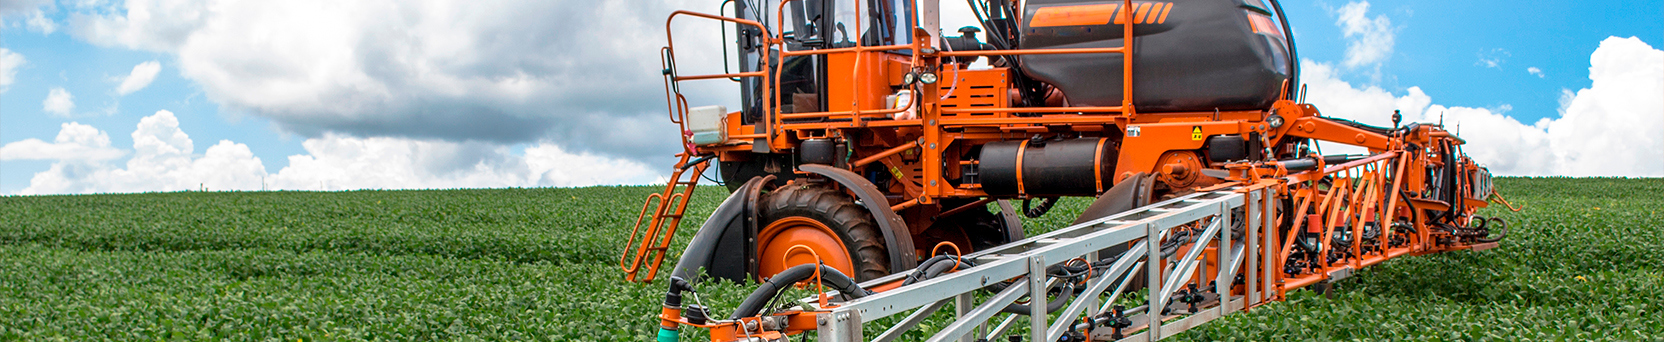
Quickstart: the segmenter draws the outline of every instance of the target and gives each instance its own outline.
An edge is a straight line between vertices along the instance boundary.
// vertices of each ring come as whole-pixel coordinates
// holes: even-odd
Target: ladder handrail
[[[651,282],[655,277],[672,242],[675,233],[684,215],[694,190],[702,174],[710,164],[710,158],[700,158],[690,161],[690,154],[685,153],[677,155],[682,159],[677,164],[662,193],[651,193],[644,202],[633,229],[623,246],[619,260],[619,266],[626,274],[626,281]],[[653,207],[656,199],[658,204],[652,213],[651,219],[647,217],[649,207]],[[688,171],[692,171],[688,181],[681,180]],[[647,266],[645,276],[640,276],[643,265]],[[632,246],[636,246],[634,255],[630,253]],[[648,223],[643,231],[643,222]],[[677,186],[682,186],[679,192]]]

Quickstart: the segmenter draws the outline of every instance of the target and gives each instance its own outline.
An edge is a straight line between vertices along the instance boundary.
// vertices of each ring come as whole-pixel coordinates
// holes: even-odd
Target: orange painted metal
[[[914,31],[914,40],[904,45],[856,46],[809,50],[786,49],[782,32],[772,32],[761,40],[765,49],[780,49],[769,57],[776,66],[788,56],[826,56],[825,109],[791,114],[781,111],[781,70],[713,75],[666,75],[667,99],[671,120],[684,128],[688,100],[674,90],[678,82],[740,77],[760,77],[762,92],[761,121],[741,125],[738,113],[729,114],[728,143],[687,147],[687,156],[715,154],[720,161],[744,161],[757,152],[789,153],[807,138],[834,138],[848,145],[847,168],[858,173],[881,171],[892,180],[879,189],[887,197],[880,202],[908,220],[908,231],[921,238],[934,218],[979,208],[995,199],[1026,198],[1021,163],[1030,146],[1025,141],[1017,149],[1017,195],[991,196],[973,182],[960,182],[961,166],[976,165],[974,149],[990,142],[1059,137],[1098,139],[1097,155],[1114,154],[1113,171],[1094,163],[1096,174],[1109,173],[1114,181],[1135,173],[1165,174],[1160,190],[1167,195],[1241,187],[1239,191],[1267,190],[1273,195],[1244,210],[1262,212],[1258,243],[1273,257],[1249,270],[1276,286],[1258,298],[1280,300],[1289,291],[1331,280],[1331,274],[1341,274],[1403,256],[1490,247],[1441,230],[1422,211],[1461,208],[1468,214],[1493,198],[1460,198],[1450,204],[1422,197],[1429,190],[1427,168],[1445,164],[1436,146],[1466,144],[1440,126],[1426,124],[1385,134],[1324,118],[1315,106],[1282,99],[1265,109],[1215,112],[1141,113],[1132,102],[1134,87],[1122,87],[1122,104],[1114,106],[1066,106],[1019,102],[1012,94],[1014,71],[1003,67],[969,70],[942,58],[1072,54],[1132,54],[1136,51],[1135,24],[1163,24],[1174,9],[1172,3],[1120,1],[1115,3],[1041,8],[1029,19],[1032,27],[1120,24],[1125,46],[1104,48],[959,51],[940,51],[935,32]],[[1367,148],[1373,155],[1333,166],[1316,157],[1316,168],[1297,170],[1275,156],[1300,155],[1282,150],[1255,161],[1217,162],[1207,158],[1208,136],[1259,137],[1258,145],[1268,149],[1311,141],[1323,141]],[[792,242],[762,242],[758,249],[802,245],[822,256],[836,255],[834,241],[807,235],[830,236],[812,224],[794,223],[791,227],[763,229]],[[791,336],[814,328],[815,311],[778,313],[794,322],[777,334]],[[743,320],[711,326],[712,340],[740,340]],[[680,202],[687,197],[672,185],[644,205],[643,213],[655,204],[665,208],[664,199]],[[911,89],[911,108],[891,108],[884,98]],[[646,230],[667,244],[675,225],[655,231],[661,215],[653,215]],[[1132,58],[1123,58],[1121,84],[1134,85]],[[1304,253],[1296,243],[1310,233],[1319,241],[1316,252]],[[904,84],[907,75],[935,74],[937,82]],[[762,26],[745,20],[676,12],[741,25]],[[1478,166],[1464,157],[1456,161],[1464,172],[1477,172]],[[1277,29],[1249,15],[1254,30]],[[894,114],[915,110],[918,118],[897,120]],[[893,281],[870,289],[885,292],[901,285]],[[1093,186],[1102,193],[1114,183],[1099,179]],[[780,1],[774,18],[783,18],[785,5],[795,0]],[[943,199],[950,199],[973,206],[943,207]],[[1369,228],[1381,232],[1376,240],[1361,239]],[[1331,243],[1336,236],[1352,236],[1350,244]],[[1296,85],[1286,81],[1281,93],[1292,94]],[[667,62],[674,64],[674,48],[666,47]],[[673,210],[663,220],[679,220],[680,210]],[[1282,121],[1276,128],[1271,126],[1273,114]],[[862,20],[856,20],[853,32],[861,32]],[[1463,182],[1457,192],[1471,193]],[[1281,231],[1285,225],[1302,229]]]
[[[690,161],[687,154],[681,154],[681,161],[677,164],[662,193],[651,194],[643,204],[631,234],[624,244],[619,260],[620,267],[625,272],[627,281],[649,282],[654,279],[672,242],[675,233],[685,213],[700,176],[710,164],[708,160]],[[640,274],[645,265],[645,275]],[[634,254],[630,253],[634,245]],[[685,173],[687,180],[682,180]]]
[[[757,237],[759,255],[758,264],[760,274],[775,274],[797,265],[821,262],[846,274],[855,274],[852,261],[846,251],[848,250],[837,233],[823,223],[806,217],[788,217],[776,221],[759,230]]]
[[[1095,26],[1111,24],[1112,20],[1117,25],[1125,24],[1121,12],[1122,4],[1116,3],[1102,4],[1051,6],[1038,8],[1029,23],[1029,27]],[[1169,2],[1133,2],[1136,13],[1134,24],[1165,24],[1166,15],[1172,8],[1173,4]]]

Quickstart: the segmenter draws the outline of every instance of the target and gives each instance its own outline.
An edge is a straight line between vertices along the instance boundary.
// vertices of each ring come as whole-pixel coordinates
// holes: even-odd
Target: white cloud
[[[44,35],[48,35],[56,31],[57,27],[56,23],[51,19],[46,17],[44,11],[39,10],[37,9],[27,20],[28,29],[32,32],[38,32]]]
[[[160,51],[175,49],[191,33],[202,26],[205,17],[215,5],[234,5],[225,1],[195,0],[130,0],[114,6],[100,2],[83,1],[75,6],[83,12],[72,13],[68,19],[71,33],[96,44],[110,46],[124,46],[129,48]]]
[[[1302,67],[1304,79],[1309,85],[1309,101],[1329,115],[1381,126],[1391,126],[1390,117],[1394,108],[1403,111],[1404,122],[1438,122],[1441,118],[1453,131],[1459,124],[1461,137],[1468,141],[1464,151],[1499,175],[1625,176],[1664,176],[1664,96],[1664,53],[1635,38],[1612,37],[1603,41],[1591,57],[1591,87],[1563,94],[1558,116],[1526,124],[1497,110],[1433,104],[1431,98],[1416,87],[1409,88],[1404,95],[1396,95],[1373,86],[1358,88],[1336,78],[1333,66],[1304,60]],[[1327,144],[1324,153],[1355,153],[1360,151]]]
[[[1502,70],[1502,65],[1506,63],[1507,58],[1511,57],[1511,53],[1505,49],[1501,48],[1496,48],[1488,51],[1484,51],[1478,54],[1479,60],[1474,65]]]
[[[1502,60],[1493,58],[1486,58],[1482,57],[1476,65],[1480,65],[1489,68],[1499,68],[1500,64]]]
[[[272,183],[274,187],[292,189],[435,188],[525,187],[538,186],[580,186],[604,184],[643,184],[655,181],[660,176],[641,163],[586,154],[569,153],[557,146],[546,143],[527,148],[522,155],[515,155],[508,146],[477,142],[456,143],[434,140],[416,140],[396,138],[355,138],[330,134],[323,137],[308,140],[302,144],[309,154],[289,156],[290,165],[276,174]]]
[[[177,55],[180,75],[201,85],[209,99],[227,107],[273,120],[284,131],[314,138],[333,133],[355,136],[487,141],[510,144],[550,141],[577,151],[591,151],[640,160],[662,157],[677,152],[675,126],[666,122],[658,50],[664,43],[664,17],[677,8],[714,12],[720,3],[688,0],[578,2],[566,1],[505,2],[486,5],[464,0],[410,1],[306,1],[130,0],[124,3],[74,12],[68,21],[72,35],[95,44],[157,51]],[[722,68],[714,21],[678,20],[678,28],[698,28],[678,39],[679,70],[685,73],[719,73]],[[694,103],[738,105],[738,88],[728,81],[685,83],[682,88]],[[634,127],[626,133],[615,128]]]
[[[1546,77],[1546,76],[1540,68],[1534,67],[1528,67],[1527,72],[1532,75],[1542,78]]]
[[[1366,1],[1351,2],[1334,12],[1339,16],[1336,23],[1342,30],[1344,37],[1348,39],[1348,46],[1346,50],[1343,65],[1349,68],[1355,68],[1376,65],[1386,60],[1391,55],[1394,48],[1395,34],[1390,20],[1384,15],[1378,15],[1373,18],[1368,17],[1368,11],[1370,4]]]
[[[61,116],[67,116],[71,115],[75,107],[73,100],[73,95],[61,88],[54,88],[49,91],[48,95],[43,102],[43,110],[49,113]]]
[[[132,134],[134,155],[123,166],[111,163],[108,135],[89,126],[73,123],[65,124],[56,144],[46,144],[33,139],[7,144],[0,152],[7,159],[58,159],[48,170],[35,174],[21,194],[138,192],[191,190],[205,187],[211,190],[249,190],[270,189],[315,190],[578,186],[605,184],[644,184],[660,181],[661,176],[644,165],[633,161],[570,152],[550,143],[537,144],[516,155],[509,146],[475,142],[456,143],[436,140],[418,140],[395,138],[356,138],[331,134],[302,142],[307,154],[289,156],[290,165],[275,173],[267,173],[263,163],[245,145],[223,139],[200,154],[194,153],[194,143],[182,129],[173,113],[163,110],[142,119]],[[98,155],[84,158],[49,158],[50,148],[57,148],[61,154]]]
[[[126,95],[142,89],[146,87],[155,79],[161,68],[160,64],[156,61],[149,61],[135,65],[130,73],[121,83],[117,88],[117,92],[121,95]]]
[[[5,48],[0,48],[0,94],[9,90],[9,86],[15,81],[15,77],[18,69],[28,61],[22,55]]]
[[[107,134],[91,126],[72,122],[61,124],[60,131],[52,143],[45,142],[38,139],[29,139],[8,143],[0,147],[0,160],[46,160],[97,161],[122,157],[126,152],[111,147],[110,139]]]

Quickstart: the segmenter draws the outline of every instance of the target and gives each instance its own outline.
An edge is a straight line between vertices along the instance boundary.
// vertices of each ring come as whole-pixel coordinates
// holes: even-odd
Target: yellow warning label
[[[1200,126],[1193,126],[1191,133],[1191,140],[1199,141],[1203,139],[1203,134]]]
[[[903,174],[899,168],[893,166],[889,168],[889,169],[894,179],[900,180],[905,178],[904,174]]]

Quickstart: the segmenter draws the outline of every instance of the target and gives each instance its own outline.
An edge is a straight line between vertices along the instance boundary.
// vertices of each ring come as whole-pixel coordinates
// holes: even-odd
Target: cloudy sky
[[[330,189],[571,186],[652,183],[665,177],[676,148],[675,128],[666,120],[657,49],[665,44],[664,17],[677,8],[715,13],[720,0],[572,1],[465,1],[3,0],[0,9],[0,194],[25,194],[250,189]],[[1664,23],[1664,5],[1657,1],[1539,1],[1527,6],[1508,1],[1322,1],[1285,2],[1300,53],[1310,100],[1329,115],[1385,125],[1393,109],[1403,110],[1408,119],[1460,125],[1470,153],[1502,175],[1664,176]],[[714,24],[677,23],[679,66],[685,73],[721,71]],[[735,103],[736,89],[723,80],[683,86],[695,103]],[[944,28],[971,24],[963,3],[944,0]]]

